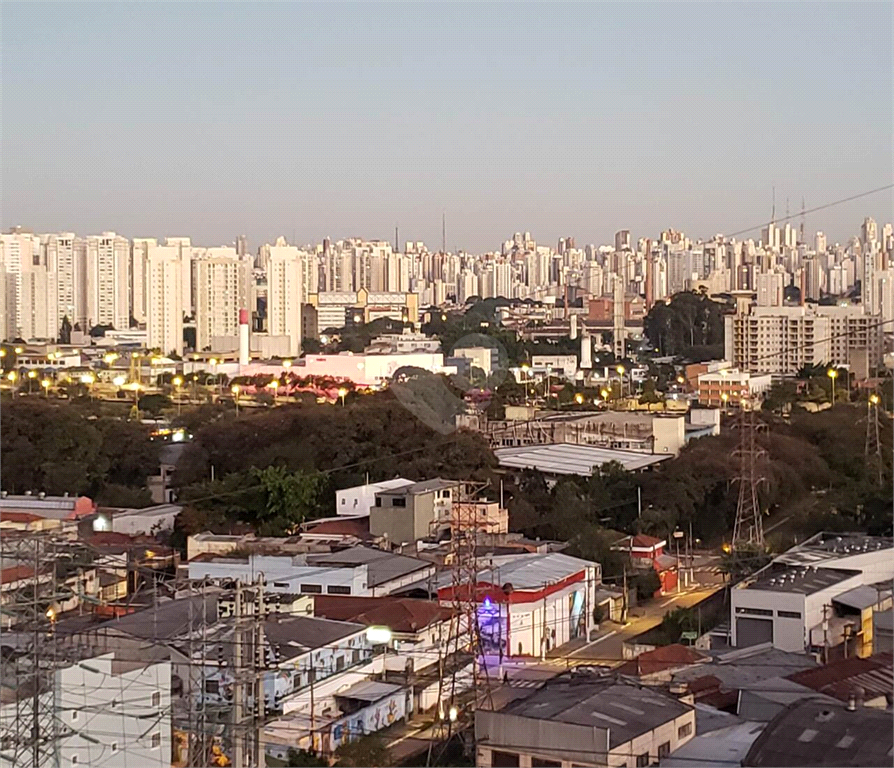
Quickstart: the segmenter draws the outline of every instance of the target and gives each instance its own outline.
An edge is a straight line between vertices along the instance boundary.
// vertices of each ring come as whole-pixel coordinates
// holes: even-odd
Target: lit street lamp
[[[183,378],[178,375],[173,377],[172,382],[175,390],[174,392],[175,398],[177,402],[178,408],[178,416],[181,414],[182,402],[180,395],[179,389],[183,383]]]
[[[340,397],[343,408],[345,404],[345,398],[348,393],[348,389],[342,387],[338,389],[338,396]]]
[[[835,400],[835,381],[838,375],[838,371],[833,368],[829,368],[826,375],[830,378],[831,382],[831,404],[834,408]]]
[[[616,370],[619,375],[620,381],[620,396],[623,400],[624,394],[624,375],[626,368],[622,365],[618,365]]]
[[[48,395],[49,389],[51,385],[51,381],[45,378],[41,381],[41,385],[44,391],[45,398],[49,396]]]
[[[234,384],[231,388],[231,391],[234,396],[235,410],[238,417],[239,411],[239,396],[241,388],[238,384]]]

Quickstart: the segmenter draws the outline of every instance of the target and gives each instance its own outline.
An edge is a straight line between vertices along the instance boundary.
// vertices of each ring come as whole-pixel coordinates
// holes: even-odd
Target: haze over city
[[[754,4],[617,3],[508,5],[201,3],[83,4],[3,3],[2,229],[20,225],[36,231],[118,232],[130,237],[185,235],[202,244],[226,244],[245,233],[253,246],[282,236],[299,243],[353,237],[392,239],[396,224],[404,238],[440,246],[442,213],[446,214],[448,249],[496,250],[509,232],[532,231],[543,243],[573,235],[578,242],[609,242],[619,227],[649,237],[670,226],[701,239],[768,221],[774,185],[777,217],[823,203],[880,186],[891,180],[891,4],[828,3]],[[884,221],[893,201],[890,192],[827,212],[807,230],[823,229],[831,242],[847,240],[866,214]]]

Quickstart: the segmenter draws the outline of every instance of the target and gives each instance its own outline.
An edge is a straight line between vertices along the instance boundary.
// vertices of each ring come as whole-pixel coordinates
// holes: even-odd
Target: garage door
[[[746,647],[773,641],[773,624],[772,620],[737,617],[736,634],[736,643],[737,647]]]

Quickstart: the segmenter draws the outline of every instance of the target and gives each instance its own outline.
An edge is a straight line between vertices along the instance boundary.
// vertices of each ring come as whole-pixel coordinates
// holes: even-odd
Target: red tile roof
[[[638,534],[631,539],[631,547],[648,548],[655,548],[664,543],[664,540],[660,539],[644,534]]]
[[[414,633],[436,622],[448,620],[451,614],[450,610],[430,601],[389,596],[383,597],[366,597],[318,595],[314,597],[314,615],[329,619],[354,622],[370,626],[386,626],[396,632],[407,633]]]
[[[641,675],[648,675],[708,660],[707,656],[690,647],[679,644],[673,644],[666,646],[661,646],[652,651],[645,652],[622,665],[618,671],[623,674]]]

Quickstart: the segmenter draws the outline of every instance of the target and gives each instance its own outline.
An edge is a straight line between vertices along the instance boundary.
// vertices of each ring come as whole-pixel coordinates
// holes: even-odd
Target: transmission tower
[[[59,600],[72,597],[70,593],[58,594],[56,574],[56,550],[60,543],[54,536],[30,532],[26,535],[4,534],[0,543],[0,560],[4,569],[15,574],[15,586],[5,592],[6,598],[2,613],[4,643],[16,648],[11,655],[2,661],[3,685],[16,692],[15,707],[6,707],[0,719],[0,764],[13,767],[59,765],[59,745],[61,732],[64,728],[57,714],[55,675],[57,667],[57,645],[53,624],[59,609]]]
[[[743,397],[741,401],[741,410],[737,418],[735,426],[739,431],[739,446],[732,454],[739,459],[739,469],[736,481],[739,486],[739,490],[732,544],[733,549],[746,544],[755,545],[762,548],[764,544],[763,524],[758,489],[766,479],[761,473],[759,466],[767,454],[757,441],[757,433],[766,429],[766,425],[756,417],[755,403]]]
[[[449,674],[441,661],[439,692],[439,738],[447,741],[453,734],[454,723],[461,710],[457,677],[462,657],[470,656],[472,661],[471,700],[466,703],[466,709],[473,711],[483,706],[493,707],[488,670],[485,659],[478,614],[478,609],[477,506],[473,499],[487,484],[479,484],[474,487],[467,483],[453,502],[451,509],[451,536],[449,552],[445,563],[451,570],[451,616],[445,655],[452,665]]]
[[[874,393],[869,396],[867,403],[865,457],[868,473],[881,486],[883,482],[884,462],[880,437],[880,397]]]

